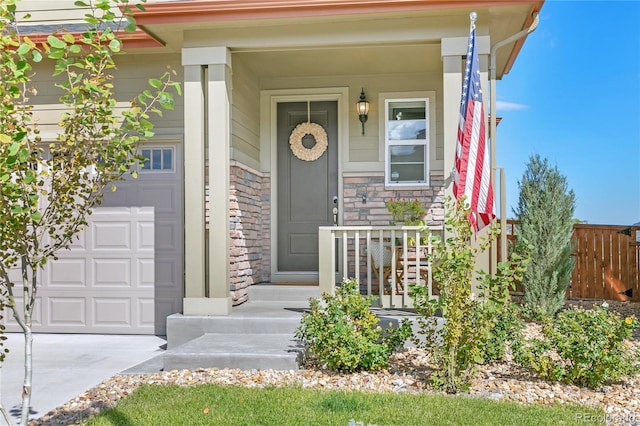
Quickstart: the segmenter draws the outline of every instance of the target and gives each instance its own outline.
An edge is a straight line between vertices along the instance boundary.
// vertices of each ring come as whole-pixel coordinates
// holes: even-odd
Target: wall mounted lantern
[[[365,123],[368,118],[369,107],[369,103],[366,99],[364,89],[362,89],[359,100],[356,104],[360,122],[362,123],[362,135],[366,134],[365,133]]]

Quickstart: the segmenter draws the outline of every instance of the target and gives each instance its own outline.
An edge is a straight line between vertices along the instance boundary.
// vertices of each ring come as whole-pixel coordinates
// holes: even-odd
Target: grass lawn
[[[582,424],[581,419],[588,415],[591,424],[604,424],[602,412],[577,407],[561,406],[548,407],[538,406],[523,407],[517,404],[458,396],[390,394],[368,394],[353,392],[306,390],[298,388],[266,388],[262,389],[208,385],[188,387],[149,385],[143,385],[136,392],[124,399],[113,409],[104,412],[87,423],[92,426],[107,425],[135,426],[140,425],[278,425],[332,425],[347,426],[350,419],[383,426],[394,425],[563,425]]]

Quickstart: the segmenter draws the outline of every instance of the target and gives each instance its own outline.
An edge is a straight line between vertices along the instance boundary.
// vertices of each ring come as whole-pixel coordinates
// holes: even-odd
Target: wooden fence
[[[567,290],[567,299],[602,299],[640,302],[640,226],[623,227],[625,226],[575,224],[573,235],[574,247],[573,254],[575,263],[570,286]],[[517,222],[508,220],[507,237],[510,243],[515,239],[514,232]]]

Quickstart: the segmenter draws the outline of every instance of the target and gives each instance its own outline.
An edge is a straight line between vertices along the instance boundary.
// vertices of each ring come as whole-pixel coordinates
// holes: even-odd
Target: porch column
[[[229,159],[231,138],[230,128],[231,92],[231,53],[226,47],[209,47],[205,48],[183,48],[183,64],[198,67],[204,70],[201,80],[201,88],[204,92],[204,97],[202,102],[205,120],[202,129],[202,148],[199,152],[200,162],[204,164],[205,150],[208,161],[209,201],[209,251],[207,259],[204,250],[192,250],[192,255],[199,255],[199,260],[191,260],[198,268],[198,277],[200,273],[200,263],[203,267],[202,291],[194,285],[190,293],[186,293],[183,309],[184,315],[228,315],[231,311],[231,299],[229,291],[229,248],[230,244],[229,217],[230,163]],[[187,189],[192,184],[202,189],[203,208],[190,213],[192,206],[187,203],[185,207],[185,218],[200,215],[198,222],[204,224],[204,169],[194,181],[185,180]],[[208,262],[208,277],[204,277],[204,262]],[[197,242],[204,238],[205,230],[203,225]],[[185,135],[188,130],[189,122],[185,119]],[[192,166],[187,163],[185,172]],[[189,110],[185,108],[185,115],[190,114]],[[189,241],[185,240],[187,250]],[[185,146],[191,141],[187,140]]]
[[[184,215],[185,221],[185,286],[184,313],[188,315],[188,300],[205,297],[205,181],[204,177],[205,131],[205,109],[204,102],[203,69],[201,65],[186,65],[184,64],[184,131],[185,135],[184,148],[184,175],[185,183],[184,187],[185,207]]]
[[[466,55],[468,50],[468,37],[462,37],[442,38],[441,43],[441,52],[443,63],[443,115],[444,157],[445,195],[453,197],[453,177],[452,173],[455,163],[455,150],[457,139],[457,131],[459,122],[463,72],[463,59]],[[483,90],[483,101],[485,105],[485,128],[488,129],[487,116],[489,102],[488,77],[488,55],[490,51],[490,38],[486,36],[476,36],[476,45],[478,50],[481,74],[481,82]],[[490,265],[489,258],[489,253],[485,252],[479,255],[476,260],[476,270],[481,269],[488,272]],[[477,293],[477,283],[475,279],[472,283],[472,292]],[[477,246],[479,239],[470,243]]]

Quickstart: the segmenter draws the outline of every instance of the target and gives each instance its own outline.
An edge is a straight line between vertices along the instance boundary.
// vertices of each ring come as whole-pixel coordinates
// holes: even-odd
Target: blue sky
[[[518,184],[530,156],[537,153],[559,169],[576,195],[575,217],[591,224],[628,225],[640,221],[640,1],[561,1],[547,0],[541,10],[539,27],[528,37],[512,70],[497,83],[498,116],[504,117],[497,131],[497,163],[505,168],[507,187],[507,213],[511,218],[518,199]]]

